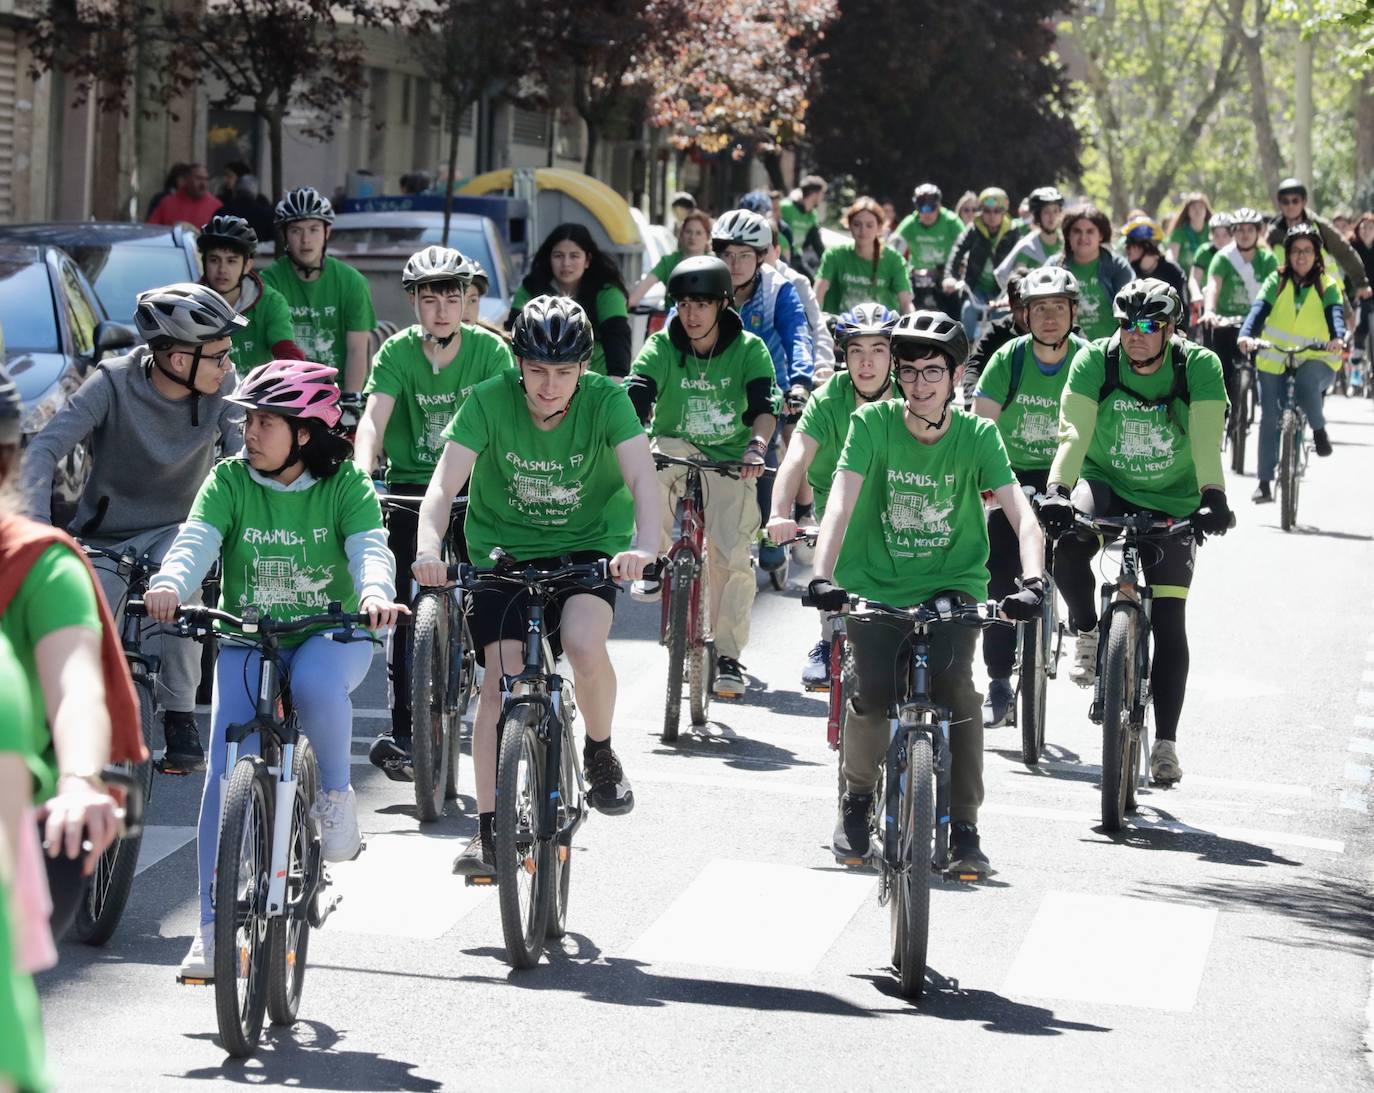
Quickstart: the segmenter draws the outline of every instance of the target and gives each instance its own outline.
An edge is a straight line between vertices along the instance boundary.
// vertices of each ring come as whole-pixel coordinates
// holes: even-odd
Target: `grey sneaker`
[[[656,603],[661,600],[662,590],[662,583],[661,579],[640,579],[632,582],[630,592],[631,598],[637,602]]]
[[[1005,725],[1012,708],[1014,692],[1009,678],[994,678],[989,681],[988,691],[983,707],[984,728],[996,728]]]
[[[1180,781],[1183,775],[1182,769],[1178,759],[1175,742],[1166,740],[1156,740],[1151,748],[1150,763],[1151,779],[1158,783],[1171,785]]]
[[[312,813],[320,824],[323,860],[327,862],[352,861],[362,849],[362,843],[357,815],[356,798],[351,786],[343,790],[318,791]]]
[[[1096,678],[1099,637],[1097,629],[1077,633],[1076,638],[1074,659],[1069,672],[1070,679],[1079,686],[1085,688],[1092,687]]]

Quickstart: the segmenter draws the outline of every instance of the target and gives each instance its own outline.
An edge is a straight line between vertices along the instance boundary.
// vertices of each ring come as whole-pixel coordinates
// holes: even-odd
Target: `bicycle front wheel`
[[[704,565],[696,582],[696,605],[694,611],[694,631],[688,652],[688,684],[690,713],[693,726],[703,726],[707,724],[714,666],[714,643],[706,637],[710,632],[709,577]]]
[[[265,762],[255,755],[241,758],[234,768],[223,808],[215,884],[215,951],[214,964],[217,1022],[223,1049],[234,1058],[246,1058],[254,1052],[260,1038],[267,998],[267,967],[269,922],[265,900],[271,871],[272,812],[272,780]]]
[[[87,883],[74,921],[73,932],[79,941],[92,946],[103,945],[110,939],[122,918],[136,873],[142,835],[131,838],[118,838],[100,857]],[[144,744],[150,755],[154,714],[153,683],[145,676],[140,676],[134,683]],[[152,784],[152,763],[150,759],[134,768],[146,803],[150,795]]]
[[[455,800],[458,796],[458,772],[462,751],[462,738],[468,712],[476,696],[476,677],[477,667],[476,654],[466,619],[460,607],[453,603],[450,608],[450,636],[449,685],[451,696],[449,704],[448,763],[445,792],[446,800]],[[453,648],[456,634],[457,648]]]
[[[679,735],[683,682],[688,649],[687,645],[691,586],[691,579],[684,580],[680,571],[665,572],[665,593],[668,597],[667,632],[668,665],[663,730],[660,738],[665,745],[675,743]]]
[[[896,879],[896,891],[890,907],[893,960],[899,975],[899,989],[903,997],[914,1000],[920,997],[924,988],[928,947],[930,891],[934,828],[933,759],[931,740],[922,733],[909,733],[908,738],[908,761],[904,788],[900,794],[899,831],[899,875]]]
[[[575,742],[570,718],[564,726],[560,765],[558,824],[560,833],[554,846],[555,879],[546,934],[549,938],[560,939],[565,935],[572,862],[572,832],[562,833],[572,823],[575,813],[581,809],[581,797],[575,767]]]
[[[296,788],[293,800],[286,861],[287,870],[283,913],[270,921],[269,934],[267,1011],[272,1025],[289,1025],[295,1023],[304,981],[311,927],[307,902],[313,879],[310,875],[312,855],[318,853],[319,837],[311,811],[318,786],[318,770],[312,747],[303,735],[298,738],[292,765]]]
[[[1043,750],[1045,735],[1045,724],[1053,623],[1053,607],[1048,598],[1053,592],[1052,586],[1047,591],[1040,618],[1022,625],[1021,671],[1018,683],[1020,694],[1020,715],[1023,763],[1032,766],[1037,765]]]
[[[1101,816],[1104,829],[1112,833],[1122,829],[1134,771],[1130,760],[1131,740],[1130,715],[1135,687],[1134,620],[1132,611],[1118,610],[1111,615],[1104,663],[1102,740]]]
[[[1289,531],[1295,526],[1298,503],[1299,479],[1299,448],[1302,442],[1296,416],[1291,410],[1284,413],[1281,426],[1278,486],[1282,530]]]
[[[443,594],[429,593],[421,597],[413,622],[413,650],[411,674],[411,706],[413,723],[412,756],[417,814],[421,823],[432,823],[443,815],[451,742],[448,702],[449,678],[449,617]]]
[[[1246,447],[1249,425],[1249,405],[1251,397],[1250,388],[1252,381],[1248,371],[1241,369],[1236,376],[1236,397],[1233,404],[1230,421],[1231,466],[1234,473],[1240,475],[1244,473]]]
[[[517,969],[536,966],[546,935],[553,878],[554,840],[538,838],[537,811],[544,803],[544,768],[546,749],[537,732],[537,711],[531,706],[521,706],[505,721],[499,754],[494,838],[502,929],[508,960]]]

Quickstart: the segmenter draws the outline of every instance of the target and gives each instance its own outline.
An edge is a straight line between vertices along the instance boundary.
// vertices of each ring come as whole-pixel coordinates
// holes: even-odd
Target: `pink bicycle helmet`
[[[333,381],[338,372],[336,368],[312,362],[296,360],[274,360],[254,368],[227,399],[248,409],[268,411],[295,418],[321,420],[329,428],[335,427],[341,418],[340,390]]]

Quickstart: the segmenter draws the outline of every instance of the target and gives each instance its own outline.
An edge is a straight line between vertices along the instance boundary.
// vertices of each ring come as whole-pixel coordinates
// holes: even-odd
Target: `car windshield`
[[[441,243],[443,234],[442,223],[431,227],[405,226],[354,228],[336,226],[330,237],[331,248],[340,254],[404,252],[407,256],[427,245]],[[499,296],[499,287],[494,268],[494,259],[485,236],[480,228],[453,224],[450,229],[448,245],[478,262],[488,274],[488,296]]]
[[[47,267],[42,261],[25,263],[0,258],[0,329],[3,333],[5,352],[10,355],[28,352],[56,352],[60,350],[58,329]]]
[[[91,283],[99,300],[110,318],[123,323],[132,323],[138,294],[149,289],[173,283],[198,280],[199,274],[189,268],[185,252],[178,246],[68,246],[63,248],[71,255]]]

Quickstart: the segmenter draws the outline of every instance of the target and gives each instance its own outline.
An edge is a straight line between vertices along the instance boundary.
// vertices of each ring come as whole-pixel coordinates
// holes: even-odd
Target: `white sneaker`
[[[214,923],[209,923],[199,927],[193,938],[190,949],[179,966],[178,981],[212,982],[214,977]]]
[[[1075,658],[1069,672],[1070,679],[1079,686],[1086,688],[1093,686],[1096,678],[1099,635],[1095,629],[1087,632],[1078,632],[1076,636]]]
[[[655,580],[641,579],[632,582],[630,592],[631,598],[637,602],[650,603],[656,603],[661,600],[662,590],[662,580],[660,578]]]
[[[340,862],[354,860],[361,848],[361,837],[357,816],[355,793],[351,786],[343,790],[318,791],[312,814],[321,826],[322,856],[325,862]]]
[[[1175,742],[1166,740],[1156,740],[1152,747],[1150,758],[1150,771],[1152,780],[1159,783],[1172,784],[1181,780],[1183,772],[1178,760]]]

